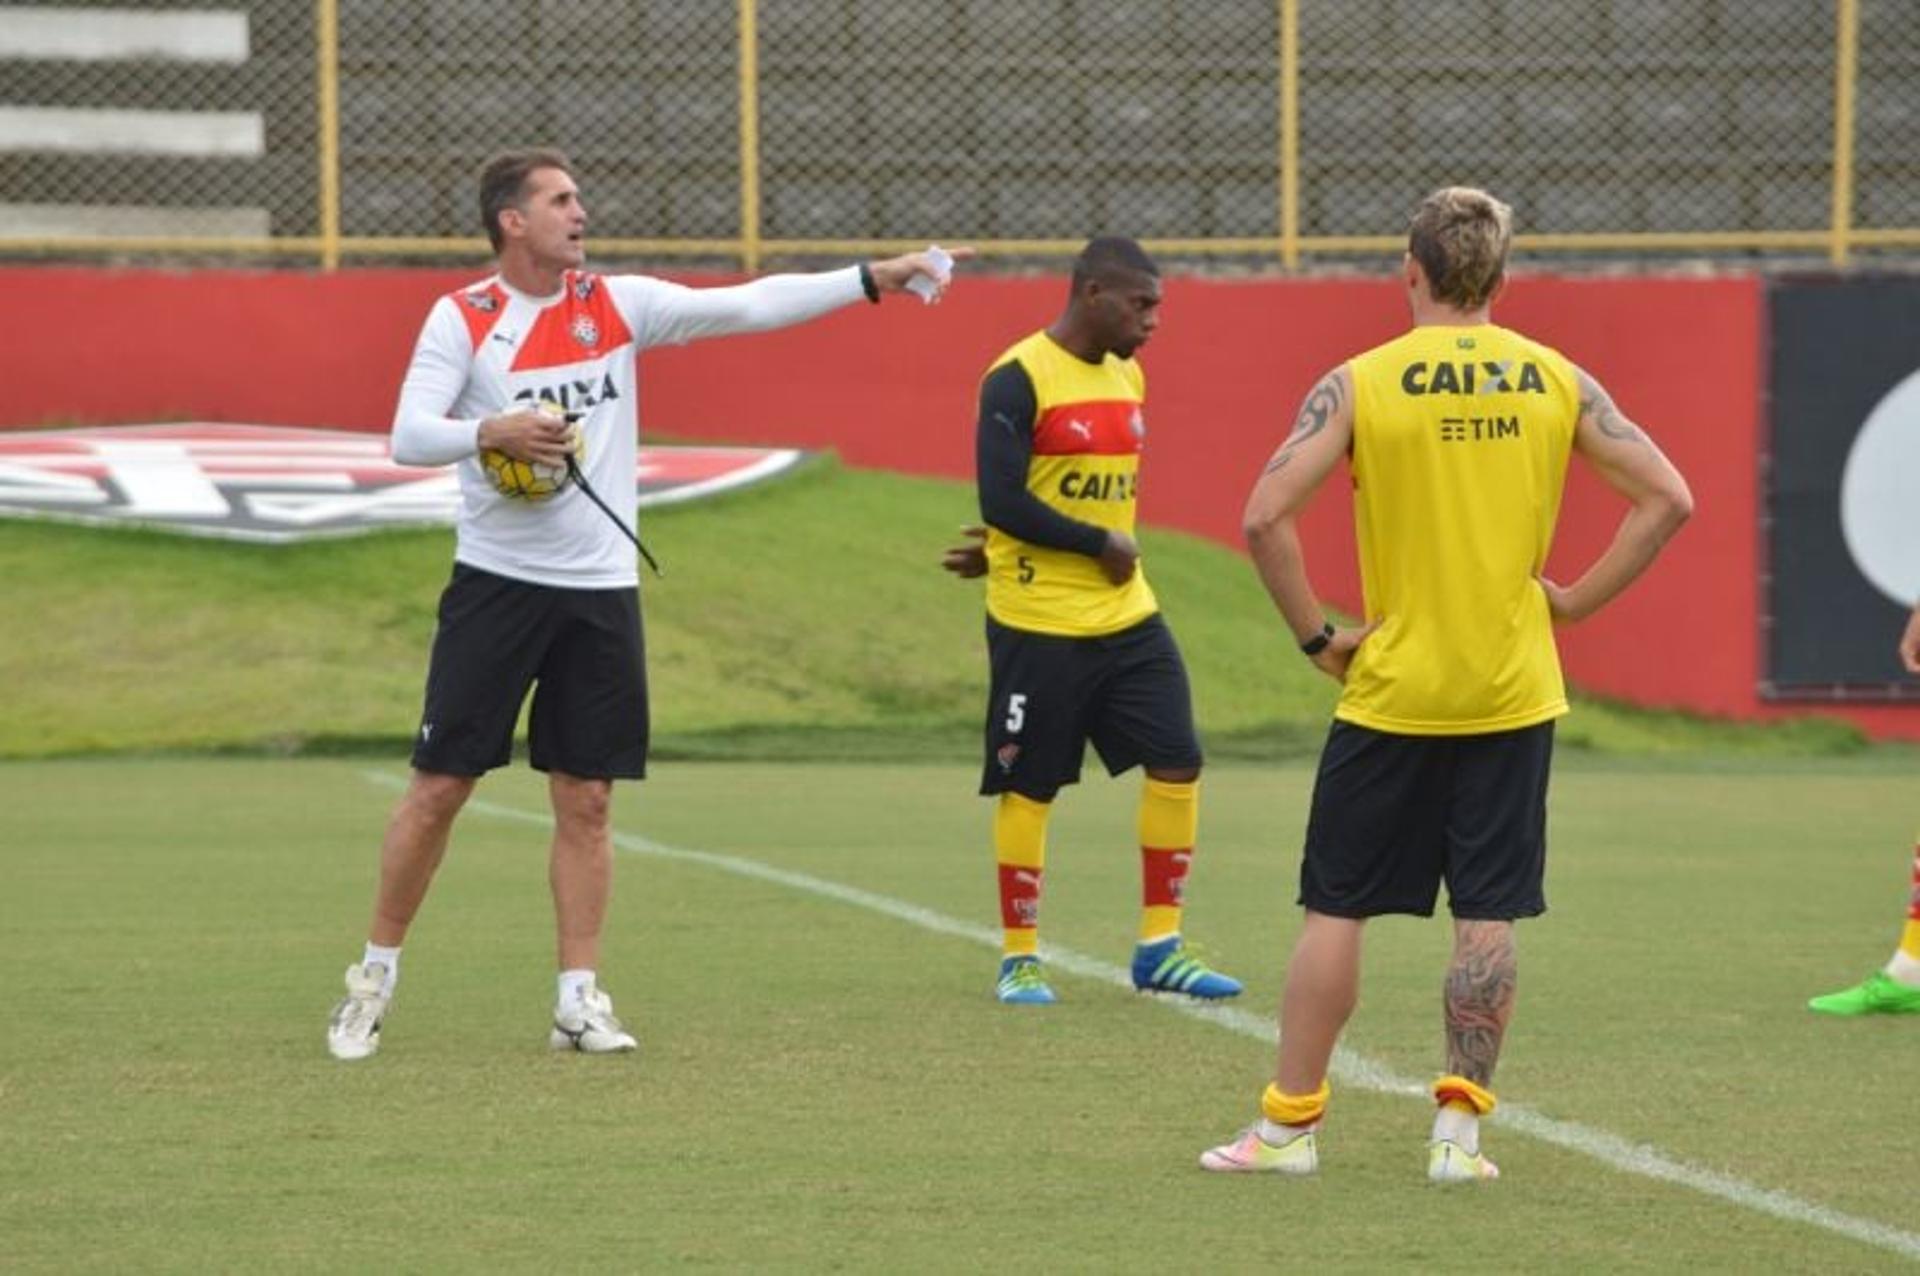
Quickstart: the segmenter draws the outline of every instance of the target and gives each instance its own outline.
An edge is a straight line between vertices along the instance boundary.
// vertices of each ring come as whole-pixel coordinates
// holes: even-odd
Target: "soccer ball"
[[[497,449],[481,449],[480,458],[483,470],[495,490],[508,497],[533,502],[547,501],[571,483],[571,474],[564,464],[555,465],[518,460]],[[543,400],[527,406],[549,415],[560,416],[560,408]]]
[[[494,488],[504,496],[535,502],[548,500],[568,485],[572,478],[564,465],[555,465],[517,460],[496,449],[484,449],[481,454],[483,470]]]

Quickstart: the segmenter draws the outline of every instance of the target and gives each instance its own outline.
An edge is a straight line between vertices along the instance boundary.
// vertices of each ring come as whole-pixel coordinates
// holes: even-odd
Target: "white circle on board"
[[[1842,531],[1849,554],[1864,577],[1903,610],[1920,601],[1920,370],[1900,381],[1870,412],[1854,440],[1842,475],[1840,509]]]

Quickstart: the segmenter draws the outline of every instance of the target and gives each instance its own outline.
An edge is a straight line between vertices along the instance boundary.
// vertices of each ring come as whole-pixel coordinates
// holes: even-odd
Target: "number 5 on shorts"
[[[1008,696],[1005,729],[1012,734],[1018,734],[1023,727],[1027,697],[1025,693],[1012,693]]]

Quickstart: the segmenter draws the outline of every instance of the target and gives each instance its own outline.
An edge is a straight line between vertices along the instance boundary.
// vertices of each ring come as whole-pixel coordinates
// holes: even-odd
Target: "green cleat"
[[[1860,984],[1840,991],[1811,998],[1807,1008],[1818,1013],[1848,1017],[1878,1014],[1920,1014],[1920,988],[1901,983],[1882,972],[1875,972]]]

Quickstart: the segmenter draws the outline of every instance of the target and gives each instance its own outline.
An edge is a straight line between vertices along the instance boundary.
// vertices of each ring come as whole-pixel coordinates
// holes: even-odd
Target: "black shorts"
[[[1123,631],[1099,637],[1058,637],[1009,628],[989,618],[986,623],[991,679],[985,728],[985,757],[981,794],[1015,792],[1038,801],[1050,801],[1060,787],[1078,782],[1086,743],[1091,740],[1111,775],[1138,765],[1170,771],[1200,767],[1202,755],[1193,720],[1189,682],[1180,652],[1166,623],[1157,614]]]
[[[1396,913],[1432,916],[1440,882],[1446,881],[1452,915],[1461,920],[1512,920],[1544,913],[1545,807],[1553,739],[1552,721],[1512,731],[1462,736],[1412,736],[1386,733],[1335,720],[1321,757],[1308,824],[1298,903],[1326,915],[1354,918]]]
[[[529,686],[537,684],[529,719],[531,766],[585,778],[643,778],[649,738],[649,709],[637,589],[594,590],[551,587],[505,578],[457,562],[439,605],[422,718],[411,761],[417,769],[442,774],[476,776],[510,761],[513,731]]]

